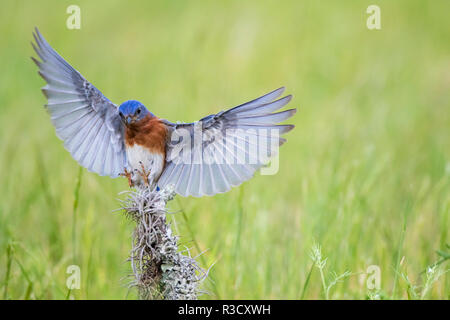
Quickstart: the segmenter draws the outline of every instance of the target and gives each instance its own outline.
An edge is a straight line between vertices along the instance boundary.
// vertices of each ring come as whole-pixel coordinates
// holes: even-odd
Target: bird
[[[185,196],[202,197],[226,192],[252,178],[257,170],[267,165],[286,139],[280,136],[294,129],[293,124],[279,124],[296,114],[297,109],[279,110],[291,101],[292,95],[282,96],[285,88],[281,87],[260,97],[232,108],[209,115],[193,123],[172,122],[157,116],[137,100],[128,100],[118,105],[113,103],[51,47],[36,27],[33,36],[32,46],[38,57],[31,57],[38,68],[38,74],[47,82],[42,91],[47,99],[46,109],[49,114],[58,138],[62,140],[65,148],[80,165],[102,176],[119,177],[127,177],[130,188],[146,186],[158,190],[170,186],[178,195]]]

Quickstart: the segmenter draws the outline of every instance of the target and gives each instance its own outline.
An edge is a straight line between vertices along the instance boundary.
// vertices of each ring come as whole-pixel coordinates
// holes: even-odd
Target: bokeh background
[[[40,90],[44,83],[29,57],[33,54],[30,43],[34,26],[38,26],[51,45],[114,103],[137,98],[155,114],[171,120],[191,121],[250,100],[283,85],[294,98],[289,106],[300,110],[290,121],[296,125],[281,150],[279,174],[257,177],[228,193],[199,199],[179,197],[171,203],[171,220],[183,246],[190,247],[193,255],[206,250],[198,262],[206,268],[214,264],[203,288],[209,292],[203,299],[325,299],[319,270],[313,266],[310,255],[313,244],[320,244],[327,262],[324,274],[328,284],[334,275],[350,270],[353,274],[329,290],[330,299],[364,299],[372,297],[401,299],[414,298],[414,285],[419,298],[428,278],[422,272],[439,260],[438,273],[448,271],[449,233],[450,185],[450,1],[386,1],[135,1],[2,1],[0,13],[0,183],[0,299],[136,299],[136,292],[127,288],[130,265],[126,260],[131,244],[132,223],[114,209],[118,208],[119,191],[127,190],[127,180],[102,177],[80,169],[57,138],[43,105],[46,101]],[[449,276],[443,273],[424,294],[424,298],[449,299],[450,292]],[[364,273],[371,264],[381,268],[381,288],[375,292],[367,287]],[[81,7],[81,30],[66,29],[67,7],[73,3]],[[66,268],[73,264],[81,267],[81,288],[68,293]],[[381,7],[381,30],[368,30],[366,8],[373,3]]]

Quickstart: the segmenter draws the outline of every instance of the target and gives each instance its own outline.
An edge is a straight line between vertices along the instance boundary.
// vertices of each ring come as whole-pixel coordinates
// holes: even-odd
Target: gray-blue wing
[[[126,165],[126,156],[123,134],[124,128],[119,116],[117,106],[112,103],[77,71],[72,67],[50,46],[37,29],[33,35],[36,43],[32,44],[41,61],[32,58],[39,68],[39,74],[43,77],[47,84],[42,90],[48,100],[46,107],[51,117],[52,122],[56,129],[57,136],[64,141],[64,146],[78,163],[89,170],[102,175],[108,175],[116,178],[123,170]]]
[[[225,192],[251,178],[257,170],[266,164],[276,153],[280,145],[286,141],[281,135],[293,129],[294,125],[283,125],[278,124],[295,114],[296,108],[275,113],[292,99],[290,95],[277,100],[282,94],[285,88],[280,88],[261,97],[228,110],[208,116],[195,123],[180,124],[166,123],[171,130],[171,140],[168,144],[165,167],[158,181],[158,187],[164,187],[171,184],[177,193],[183,196],[193,196],[197,197]]]

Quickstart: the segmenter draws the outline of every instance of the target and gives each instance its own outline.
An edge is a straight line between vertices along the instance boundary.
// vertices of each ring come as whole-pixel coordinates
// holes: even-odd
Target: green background
[[[281,149],[279,174],[257,177],[225,194],[197,199],[177,197],[170,205],[174,230],[180,235],[180,244],[190,248],[193,254],[206,250],[199,262],[204,268],[214,264],[203,288],[210,293],[202,298],[321,299],[325,297],[319,270],[311,264],[310,252],[314,243],[320,244],[327,261],[324,276],[329,284],[333,272],[352,271],[352,275],[329,290],[331,299],[365,299],[372,296],[363,274],[371,264],[381,268],[380,298],[413,298],[411,283],[419,293],[427,277],[421,272],[448,253],[450,197],[450,50],[449,1],[141,1],[72,1],[2,1],[0,13],[0,151],[0,299],[135,299],[136,293],[127,289],[130,266],[126,259],[130,249],[133,224],[118,212],[120,192],[128,189],[126,180],[98,176],[83,169],[77,196],[78,165],[63,148],[43,107],[46,102],[40,90],[44,84],[30,58],[32,31],[36,25],[54,48],[114,103],[137,98],[159,117],[189,122],[255,98],[283,85],[294,98],[288,107],[298,107],[298,113],[289,121],[297,127],[286,136],[288,141]],[[445,273],[427,291],[424,298],[449,299],[449,277]],[[73,263],[81,268],[81,289],[68,293],[66,268]],[[73,3],[81,7],[81,30],[66,29],[67,7]],[[368,30],[366,8],[373,3],[381,7],[381,30]],[[448,270],[448,262],[438,265],[441,272]]]

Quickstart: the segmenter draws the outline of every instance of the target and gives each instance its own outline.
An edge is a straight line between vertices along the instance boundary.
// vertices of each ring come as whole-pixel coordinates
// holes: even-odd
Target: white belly
[[[142,169],[143,165],[145,170],[148,175],[149,181],[151,185],[159,177],[162,172],[164,165],[164,159],[162,155],[158,153],[152,153],[147,149],[141,146],[135,144],[134,146],[126,148],[127,159],[128,163],[129,169],[132,173],[132,181],[138,184],[143,184]]]

